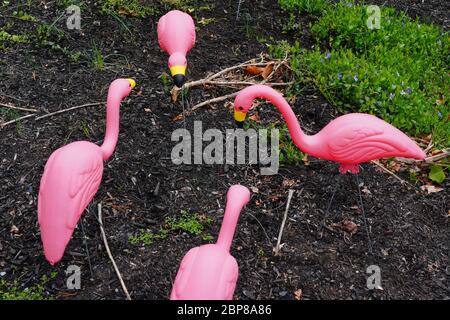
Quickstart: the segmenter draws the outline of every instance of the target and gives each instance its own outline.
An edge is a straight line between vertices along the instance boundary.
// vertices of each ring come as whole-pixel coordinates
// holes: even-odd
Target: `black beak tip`
[[[235,124],[237,128],[243,129],[244,126],[244,122],[243,121],[239,121],[235,120]]]
[[[177,74],[173,76],[173,80],[175,85],[179,88],[181,88],[186,82],[186,77],[184,75],[180,74]]]

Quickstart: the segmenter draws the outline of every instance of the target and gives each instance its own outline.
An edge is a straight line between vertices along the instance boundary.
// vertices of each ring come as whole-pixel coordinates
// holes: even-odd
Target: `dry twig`
[[[278,256],[279,254],[281,242],[281,240],[285,225],[287,219],[287,215],[289,210],[291,200],[293,195],[295,191],[292,189],[290,189],[289,192],[287,203],[284,215],[280,229],[278,237],[276,246],[274,250],[275,252],[275,256]]]
[[[38,117],[34,120],[39,120],[59,114],[63,113],[77,109],[93,106],[103,105],[106,103],[104,102],[96,102],[94,103],[90,103],[82,105],[76,106],[61,110],[51,113],[41,116]]]
[[[102,236],[105,246],[108,255],[111,261],[121,284],[123,290],[127,298],[127,300],[131,300],[131,297],[124,282],[120,272],[116,264],[109,247],[106,236],[103,226],[102,219],[102,206],[100,202],[98,205],[98,221],[99,223]]]
[[[17,110],[33,112],[38,112],[38,110],[36,109],[29,108],[17,107],[12,105],[0,103],[0,106],[3,107]]]

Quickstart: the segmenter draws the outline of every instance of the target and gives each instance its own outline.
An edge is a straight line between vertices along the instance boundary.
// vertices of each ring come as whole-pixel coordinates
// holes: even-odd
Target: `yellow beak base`
[[[180,74],[184,76],[186,75],[186,66],[174,66],[170,68],[170,71],[173,78],[176,75]]]
[[[137,85],[136,84],[135,80],[131,79],[127,79],[130,83],[132,89],[135,89],[133,88]]]
[[[236,111],[235,109],[234,115],[234,119],[239,122],[244,122],[246,118],[246,113],[241,111]]]

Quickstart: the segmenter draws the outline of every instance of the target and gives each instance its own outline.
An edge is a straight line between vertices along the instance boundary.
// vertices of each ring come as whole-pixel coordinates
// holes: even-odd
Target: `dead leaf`
[[[14,225],[13,224],[10,230],[10,233],[15,234],[19,233],[19,229]]]
[[[272,72],[274,67],[273,63],[269,63],[264,69],[264,70],[261,75],[262,75],[263,79],[267,79],[270,75]]]
[[[144,111],[149,113],[150,111],[151,113],[151,109],[149,108],[144,108]]]
[[[257,187],[251,186],[250,188],[253,193],[259,193],[259,189]]]
[[[353,221],[349,220],[344,220],[341,225],[341,229],[351,234],[351,235],[355,234],[358,230],[358,226]]]
[[[430,194],[431,193],[436,193],[444,190],[442,189],[444,188],[437,187],[433,185],[423,185],[422,187],[421,185],[421,190],[426,191]]]
[[[263,73],[264,72],[264,68],[262,67],[252,66],[248,66],[245,68],[245,72],[251,75],[259,75]]]
[[[299,289],[294,292],[294,296],[296,300],[301,300],[302,294],[302,289]]]
[[[252,66],[248,66],[245,68],[245,72],[251,75],[260,75],[264,78],[262,79],[267,79],[272,72],[274,67],[274,62],[270,62],[264,67]]]
[[[255,112],[248,118],[258,123],[260,123],[260,117],[258,112]]]
[[[302,160],[306,166],[309,166],[310,164],[310,162],[307,154],[305,152],[305,154],[302,159]]]
[[[293,186],[296,182],[295,180],[288,179],[284,179],[282,183],[282,187],[285,188],[289,188]]]
[[[184,119],[184,115],[182,114],[180,114],[176,116],[171,120],[174,122],[179,121]]]

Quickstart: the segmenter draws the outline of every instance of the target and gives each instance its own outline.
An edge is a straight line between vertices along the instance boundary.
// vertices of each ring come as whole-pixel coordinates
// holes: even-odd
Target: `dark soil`
[[[179,217],[182,209],[212,217],[213,222],[206,225],[205,233],[216,237],[222,220],[226,192],[230,185],[238,183],[252,188],[252,199],[241,216],[231,251],[241,267],[235,299],[294,299],[296,290],[302,289],[302,299],[446,299],[450,297],[448,282],[449,180],[443,185],[444,191],[427,195],[418,188],[403,187],[398,180],[370,165],[364,165],[360,176],[362,195],[373,251],[369,254],[364,218],[359,207],[355,176],[338,174],[335,163],[310,159],[310,163],[282,167],[278,175],[260,176],[258,166],[175,166],[170,159],[172,130],[184,127],[191,131],[194,121],[203,121],[203,128],[234,128],[232,112],[221,104],[200,110],[183,121],[173,122],[173,117],[182,112],[182,104],[171,104],[159,77],[166,69],[167,56],[158,47],[156,37],[157,16],[143,19],[124,19],[132,35],[114,18],[99,15],[88,0],[89,11],[83,14],[82,33],[71,32],[59,41],[62,46],[90,53],[93,41],[103,52],[108,67],[99,72],[88,61],[70,62],[65,55],[55,50],[31,46],[19,46],[1,53],[0,74],[0,102],[37,108],[43,114],[77,105],[104,100],[108,84],[117,77],[134,77],[139,85],[122,106],[120,138],[115,153],[106,164],[101,187],[82,219],[90,259],[86,254],[81,223],[75,232],[62,261],[52,268],[43,256],[36,211],[39,182],[46,160],[55,149],[72,141],[85,140],[99,143],[103,139],[105,111],[103,107],[90,107],[37,121],[24,121],[0,130],[0,271],[5,273],[1,279],[18,282],[20,289],[37,284],[41,276],[56,270],[57,275],[46,287],[51,294],[62,299],[124,299],[123,294],[101,239],[96,209],[99,202],[103,205],[103,220],[111,249],[132,297],[136,299],[167,299],[182,257],[190,248],[205,243],[202,237],[176,231],[148,246],[132,245],[128,238],[145,228],[155,233],[164,228],[166,217]],[[257,56],[266,49],[255,37],[292,40],[297,34],[282,34],[282,26],[287,19],[274,0],[244,1],[240,21],[235,21],[237,1],[215,1],[212,9],[199,12],[197,18],[216,18],[211,24],[197,26],[198,43],[189,56],[189,78],[198,80],[210,73]],[[305,87],[297,97],[295,111],[306,129],[316,133],[338,114],[314,88]],[[295,189],[284,234],[281,257],[274,257],[273,251],[285,208],[289,188]],[[82,270],[82,290],[67,291],[65,271],[69,265],[79,265]],[[187,107],[228,91],[209,88],[191,90],[187,96]],[[381,268],[383,290],[368,290],[366,268],[374,264]],[[32,14],[50,23],[62,12],[49,3],[47,10],[41,5],[32,6]],[[303,17],[300,22],[305,29],[301,37],[303,47],[314,44],[306,29],[311,18]],[[264,123],[280,117],[271,107],[259,108]],[[358,224],[358,231],[352,235],[339,227],[345,219]],[[324,228],[322,224],[327,206],[338,181],[340,183]],[[26,29],[31,27],[27,23],[15,21]],[[407,173],[398,173],[406,179]]]

